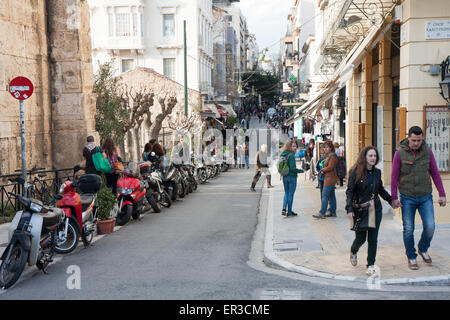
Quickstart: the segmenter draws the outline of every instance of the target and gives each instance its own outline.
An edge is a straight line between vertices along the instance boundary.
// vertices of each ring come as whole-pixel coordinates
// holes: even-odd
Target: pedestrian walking
[[[247,169],[249,169],[249,149],[246,142],[245,144],[244,142],[243,146],[245,159],[245,164]]]
[[[112,169],[113,169],[111,173],[105,173],[107,187],[112,189],[112,192],[116,197],[117,193],[117,182],[119,178],[119,174],[115,173],[114,170],[115,165],[118,161],[119,155],[117,148],[114,143],[114,141],[110,138],[106,138],[102,146],[103,151],[104,151]]]
[[[97,148],[94,137],[92,136],[88,136],[87,139],[87,143],[83,150],[83,157],[84,157],[86,161],[85,166],[85,173],[88,174],[96,174],[101,175],[101,172],[98,172],[96,169],[92,159],[92,155],[96,153],[98,151]],[[100,148],[100,152],[104,152],[101,150]]]
[[[318,160],[316,164],[316,172],[318,176],[318,186],[317,186],[320,190],[320,198],[322,199],[323,186],[324,182],[324,175],[323,173],[319,174],[319,173],[324,167],[325,163],[325,159],[323,149],[320,153],[319,159]]]
[[[294,139],[294,133],[291,126],[290,128],[289,126],[288,133],[288,138],[292,140]]]
[[[297,169],[295,161],[295,154],[297,147],[294,141],[289,138],[283,147],[282,146],[280,157],[286,157],[289,169],[289,173],[283,177],[283,184],[285,193],[283,200],[283,208],[281,214],[287,217],[290,216],[297,216],[297,213],[292,211],[293,199],[297,184],[297,179],[298,173],[302,173],[304,171],[301,169]]]
[[[256,184],[263,173],[265,174],[267,182],[267,188],[274,188],[271,184],[271,175],[269,170],[269,166],[267,154],[267,145],[263,144],[261,147],[260,151],[257,152],[255,160],[255,164],[256,172],[254,178],[253,178],[250,190],[252,191],[256,191],[255,188]]]
[[[383,186],[380,169],[374,167],[379,163],[379,154],[377,149],[371,145],[362,149],[355,163],[349,173],[349,180],[346,192],[346,207],[347,217],[351,220],[358,217],[358,211],[354,208],[364,208],[369,206],[373,206],[375,210],[375,229],[370,229],[366,231],[355,231],[355,237],[350,250],[350,261],[353,266],[357,266],[357,254],[360,248],[367,240],[368,244],[367,265],[367,274],[372,275],[376,273],[375,264],[377,249],[378,234],[382,218],[382,207],[379,195],[391,205],[392,199],[390,195]]]
[[[324,166],[319,172],[319,174],[324,173],[324,182],[321,201],[321,208],[319,213],[313,216],[314,218],[321,219],[325,219],[325,217],[336,217],[336,205],[335,186],[338,180],[338,177],[336,173],[336,169],[338,162],[338,160],[334,151],[334,144],[330,141],[325,141],[323,148],[326,159]],[[330,213],[326,215],[328,204]]]
[[[403,222],[403,238],[409,269],[414,270],[420,269],[416,261],[417,255],[414,238],[415,220],[416,210],[418,210],[423,224],[423,230],[418,245],[418,253],[422,258],[426,264],[431,264],[432,260],[428,252],[435,230],[434,207],[433,205],[431,176],[438,191],[439,197],[438,203],[442,206],[446,206],[446,196],[445,192],[433,152],[424,141],[422,128],[414,126],[409,129],[407,138],[403,139],[400,143],[399,149],[394,154],[391,178],[391,191],[393,207],[395,209],[401,207],[402,218]],[[398,199],[398,190],[400,193],[400,199]]]

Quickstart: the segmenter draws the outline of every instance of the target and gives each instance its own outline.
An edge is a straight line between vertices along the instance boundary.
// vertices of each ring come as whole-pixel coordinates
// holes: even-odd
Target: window
[[[137,24],[138,26],[137,18],[137,14],[135,13],[133,13],[133,35],[134,37],[137,36],[138,32],[138,29]]]
[[[164,14],[163,17],[163,36],[166,37],[170,37],[174,36],[174,15],[172,14]]]
[[[114,35],[114,17],[112,13],[108,13],[108,21],[109,33],[109,37],[113,37]]]
[[[173,58],[164,58],[163,61],[164,75],[169,78],[173,80],[175,80],[175,59]]]
[[[134,67],[134,59],[122,59],[122,72],[126,72],[133,69]]]
[[[130,36],[130,14],[128,13],[116,13],[116,36]]]

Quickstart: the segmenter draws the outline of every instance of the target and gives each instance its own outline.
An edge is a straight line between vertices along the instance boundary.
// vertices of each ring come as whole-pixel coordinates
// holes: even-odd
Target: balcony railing
[[[122,37],[109,37],[107,41],[106,46],[107,49],[116,50],[130,50],[137,49],[137,50],[145,48],[144,43],[144,38],[141,36],[124,36]]]

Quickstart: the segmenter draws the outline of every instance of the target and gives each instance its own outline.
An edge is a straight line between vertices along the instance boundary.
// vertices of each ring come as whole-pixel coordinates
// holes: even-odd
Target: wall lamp
[[[450,56],[448,56],[441,64],[441,80],[443,80],[439,83],[441,88],[441,92],[440,93],[445,100],[450,104]]]

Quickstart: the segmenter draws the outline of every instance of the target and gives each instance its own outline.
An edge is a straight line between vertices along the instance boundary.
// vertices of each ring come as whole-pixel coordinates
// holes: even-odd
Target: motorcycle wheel
[[[196,181],[195,178],[193,178],[191,179],[192,183],[191,181],[193,188],[193,190],[196,191],[198,186]]]
[[[171,196],[165,191],[164,190],[161,196],[161,205],[167,208],[169,208],[170,207],[172,203]]]
[[[92,241],[94,236],[94,232],[96,228],[96,222],[89,220],[84,228],[85,228],[83,239],[83,242],[85,246],[89,246]]]
[[[173,187],[171,197],[172,202],[176,201],[176,200],[178,196],[178,186],[175,182],[173,185]]]
[[[153,212],[157,213],[161,212],[161,209],[159,203],[155,201],[153,197],[150,195],[146,195],[147,200],[148,202],[152,208]]]
[[[131,205],[125,205],[122,209],[118,214],[116,218],[116,223],[121,226],[126,224],[129,221],[133,211],[133,206]]]
[[[203,184],[206,182],[207,178],[207,174],[205,170],[200,170],[198,174],[199,181],[202,185]]]
[[[9,249],[11,252],[9,259],[3,261],[0,267],[0,287],[7,289],[16,283],[23,271],[26,263],[28,259],[29,252],[24,249],[20,243],[17,243]]]
[[[186,188],[183,182],[182,181],[178,189],[178,195],[180,198],[184,198],[186,195]]]
[[[56,244],[54,250],[56,252],[60,254],[66,254],[70,253],[75,250],[78,244],[79,239],[79,235],[75,226],[73,221],[69,220],[67,231],[67,236],[65,240],[61,241],[58,236],[59,232],[64,232],[65,227],[65,223],[61,223],[58,227],[56,231],[57,234],[56,239]]]

